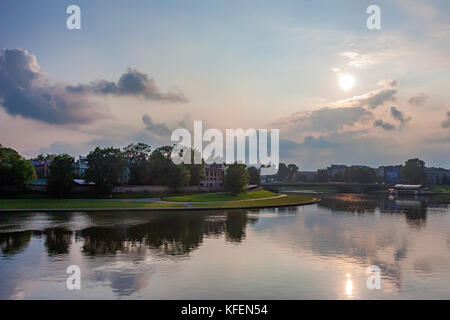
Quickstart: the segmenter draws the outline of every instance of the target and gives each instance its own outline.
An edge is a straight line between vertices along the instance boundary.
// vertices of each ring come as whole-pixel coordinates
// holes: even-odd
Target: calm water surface
[[[398,200],[372,195],[337,194],[324,196],[322,203],[303,207],[239,211],[144,213],[86,213],[82,212],[66,213],[0,214],[0,299],[129,299],[133,298],[152,299],[407,299],[425,298],[450,299],[450,207],[445,203],[416,200]],[[66,290],[66,270],[69,265],[78,265],[81,269],[81,290]],[[381,270],[381,290],[368,290],[366,284],[368,276],[366,269],[369,265],[378,265]]]

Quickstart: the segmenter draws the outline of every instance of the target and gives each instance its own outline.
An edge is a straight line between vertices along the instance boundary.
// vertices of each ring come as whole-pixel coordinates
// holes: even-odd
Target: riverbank
[[[59,212],[68,211],[162,211],[185,210],[203,210],[226,209],[247,209],[277,207],[295,206],[311,204],[321,200],[314,197],[303,195],[290,195],[276,194],[266,191],[259,190],[233,196],[227,193],[215,194],[204,194],[202,198],[199,194],[175,196],[173,201],[172,197],[162,198],[122,199],[14,199],[0,200],[0,212],[22,212],[55,211]],[[218,201],[210,201],[216,199]]]

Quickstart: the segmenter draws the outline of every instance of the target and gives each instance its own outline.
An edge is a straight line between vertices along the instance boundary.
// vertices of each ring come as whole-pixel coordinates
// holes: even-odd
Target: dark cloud
[[[129,68],[120,78],[117,83],[105,80],[95,81],[88,85],[84,84],[80,84],[76,86],[67,86],[66,91],[74,93],[89,92],[94,94],[111,95],[117,95],[124,96],[122,95],[140,96],[146,99],[152,100],[174,102],[188,102],[189,100],[180,89],[175,88],[165,93],[161,92],[157,86],[153,78],[150,77],[146,74],[139,72],[138,70]]]
[[[360,121],[364,121],[372,117],[372,113],[361,107],[343,107],[333,108],[326,107],[307,113],[297,113],[287,118],[278,120],[274,125],[290,125],[295,124],[298,129],[309,130],[322,132],[329,131],[335,131],[341,129],[346,125],[351,126]]]
[[[417,95],[412,97],[408,100],[408,103],[413,106],[422,106],[427,102],[428,98],[426,94],[422,93],[421,93]]]
[[[22,49],[5,49],[0,52],[0,102],[8,114],[42,121],[47,123],[56,124],[82,124],[89,123],[106,116],[104,112],[99,111],[97,107],[90,102],[84,94],[79,94],[75,95],[65,90],[65,86],[59,83],[54,83],[50,77],[42,71],[37,62],[35,56]]]
[[[360,107],[368,107],[374,109],[382,105],[387,102],[392,101],[397,101],[395,96],[398,91],[394,88],[397,84],[397,80],[383,80],[378,83],[378,85],[383,87],[382,89],[374,90],[360,96],[356,96],[350,99],[345,100],[340,103],[349,103],[353,106]]]
[[[170,139],[172,132],[172,131],[166,124],[162,123],[154,123],[150,116],[148,114],[144,114],[142,118],[143,121],[145,125],[145,129],[151,133],[155,134],[162,137],[167,137],[165,138]]]
[[[374,109],[379,106],[384,104],[386,102],[391,101],[395,101],[395,95],[398,91],[395,89],[381,89],[383,90],[374,91],[362,96],[357,98],[356,100],[357,104],[355,105],[362,107],[366,106],[371,108]]]
[[[444,128],[450,128],[450,111],[448,112],[447,113],[447,119],[442,122],[441,126]]]
[[[377,120],[375,120],[373,124],[374,124],[375,127],[380,127],[386,130],[390,131],[395,130],[396,126],[387,122],[382,121],[384,120],[379,119]]]
[[[324,148],[328,148],[334,146],[336,146],[336,143],[332,143],[322,136],[316,137],[310,135],[305,137],[303,142],[304,146],[308,146],[314,148],[320,148],[318,149]]]
[[[404,113],[396,108],[395,106],[392,106],[390,110],[391,110],[391,114],[393,118],[397,120],[403,125],[412,119],[411,117],[405,117]]]
[[[86,124],[108,116],[105,110],[99,106],[94,104],[91,99],[93,95],[104,95],[108,94],[122,96],[138,96],[153,100],[173,102],[187,102],[188,100],[180,89],[175,88],[167,92],[161,92],[151,77],[134,69],[129,69],[122,75],[117,83],[104,80],[97,81],[87,85],[82,84],[75,86],[65,84],[53,79],[43,71],[38,64],[35,56],[22,49],[5,49],[0,52],[0,103],[9,115],[20,116],[48,123],[61,125],[70,124]]]

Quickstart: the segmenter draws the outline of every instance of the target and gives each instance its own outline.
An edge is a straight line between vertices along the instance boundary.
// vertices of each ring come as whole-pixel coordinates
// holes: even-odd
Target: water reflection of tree
[[[148,248],[160,250],[167,255],[184,255],[199,247],[203,240],[204,236],[218,236],[225,233],[226,237],[226,241],[235,242],[241,242],[245,237],[245,231],[248,220],[246,211],[231,211],[226,213],[226,216],[218,216],[208,217],[208,215],[197,213],[175,213],[158,215],[146,223],[130,226],[92,227],[79,232],[76,234],[84,239],[83,252],[88,255],[114,254],[118,252],[126,252],[132,247],[139,247],[144,246]]]
[[[334,194],[332,195],[323,196],[318,204],[319,207],[330,209],[332,211],[356,212],[359,213],[374,212],[378,206],[378,202],[376,198],[358,194]]]
[[[384,199],[380,205],[380,209],[383,213],[394,214],[403,214],[409,226],[417,229],[422,228],[426,225],[428,205],[425,200],[409,199],[384,198]]]
[[[246,234],[246,226],[248,221],[247,212],[243,211],[230,211],[227,213],[226,226],[226,239],[231,242],[240,242],[244,239]]]
[[[0,247],[3,255],[12,255],[17,254],[23,251],[28,245],[32,237],[33,231],[23,231],[21,232],[4,233],[0,234]]]
[[[405,215],[408,225],[414,228],[422,228],[426,225],[427,213],[427,207],[424,206],[416,209],[411,209],[405,210]]]
[[[324,196],[318,204],[319,207],[326,208],[334,212],[342,212],[373,213],[378,207],[382,213],[393,214],[397,213],[404,215],[409,226],[416,228],[420,228],[426,225],[427,211],[428,204],[425,200],[388,198],[385,194],[375,195],[347,194],[335,194]]]
[[[46,229],[43,233],[45,236],[45,240],[44,244],[46,247],[49,255],[65,254],[69,252],[70,244],[71,246],[72,231],[62,228],[52,228]]]

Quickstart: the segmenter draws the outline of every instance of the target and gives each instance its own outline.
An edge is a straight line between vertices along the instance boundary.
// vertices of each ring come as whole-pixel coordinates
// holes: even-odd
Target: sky
[[[0,143],[15,149],[28,158],[41,153],[68,153],[74,156],[84,155],[97,146],[124,146],[133,142],[145,142],[154,147],[170,143],[171,131],[181,127],[192,128],[194,120],[204,120],[204,127],[221,129],[280,129],[280,161],[298,164],[301,170],[314,170],[332,164],[361,164],[373,166],[399,164],[410,158],[419,157],[429,166],[450,167],[450,2],[446,0],[359,0],[325,1],[321,0],[271,1],[153,1],[143,0],[47,1],[1,0],[0,8]],[[81,30],[68,30],[66,7],[74,4],[81,8]],[[367,7],[375,4],[381,8],[381,30],[367,29]]]

